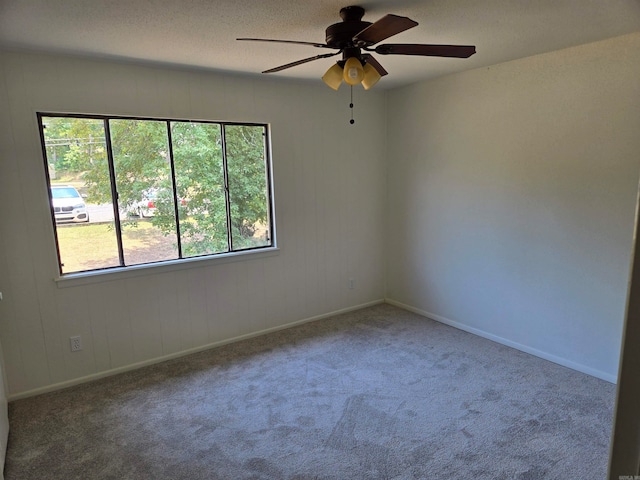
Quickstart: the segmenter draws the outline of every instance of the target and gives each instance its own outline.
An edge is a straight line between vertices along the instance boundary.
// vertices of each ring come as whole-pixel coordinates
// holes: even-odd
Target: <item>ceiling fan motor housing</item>
[[[333,48],[340,49],[354,47],[353,37],[373,23],[361,20],[365,12],[362,7],[354,6],[341,8],[340,15],[343,21],[329,26],[326,30],[326,44]]]

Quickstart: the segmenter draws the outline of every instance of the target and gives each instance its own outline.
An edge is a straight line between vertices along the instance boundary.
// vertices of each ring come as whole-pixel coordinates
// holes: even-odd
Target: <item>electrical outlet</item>
[[[70,337],[70,341],[71,351],[73,352],[82,350],[82,345],[81,336],[73,336],[75,337]]]
[[[350,289],[354,289],[355,285],[355,280],[353,278],[349,278],[348,282],[349,288]]]

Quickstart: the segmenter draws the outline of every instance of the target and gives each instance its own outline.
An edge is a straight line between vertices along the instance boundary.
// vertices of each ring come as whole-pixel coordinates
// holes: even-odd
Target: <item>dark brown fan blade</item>
[[[368,64],[375,68],[380,75],[380,76],[384,76],[388,74],[388,72],[382,66],[372,55],[368,54],[363,54],[362,56]]]
[[[316,60],[329,57],[334,56],[340,53],[339,51],[335,53],[323,54],[301,60],[284,65],[267,70],[261,73],[273,73],[277,72],[296,66]]]
[[[238,41],[257,41],[261,42],[284,43],[293,44],[306,45],[313,46],[319,48],[333,48],[326,44],[321,43],[307,42],[301,41],[283,40],[271,39],[249,38],[237,38]]]
[[[408,55],[429,56],[444,57],[467,58],[476,53],[475,46],[453,45],[437,45],[415,44],[384,44],[375,48],[375,52],[379,54],[386,55],[390,54],[395,55]]]
[[[398,15],[389,14],[369,26],[354,36],[353,40],[358,47],[373,45],[381,41],[418,25],[418,23],[406,17],[396,16]]]

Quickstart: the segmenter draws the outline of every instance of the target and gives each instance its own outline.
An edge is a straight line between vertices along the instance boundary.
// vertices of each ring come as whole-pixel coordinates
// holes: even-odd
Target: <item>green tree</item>
[[[122,212],[133,212],[142,199],[153,190],[170,188],[171,173],[166,122],[146,120],[114,119],[109,121],[110,134],[119,207]],[[104,178],[104,172],[100,171],[86,172],[84,177],[90,187],[98,191],[103,199],[111,199],[111,186],[108,178]]]
[[[238,249],[256,246],[255,234],[257,225],[265,225],[268,217],[267,207],[268,203],[265,164],[265,128],[252,126],[235,125],[226,127],[225,132],[227,157],[229,177],[229,189],[233,248]]]
[[[173,152],[176,175],[177,194],[180,206],[179,212],[181,240],[184,255],[191,256],[228,251],[225,193],[221,126],[214,124],[171,122]],[[162,214],[154,217],[154,222],[163,222],[164,208]]]
[[[82,119],[67,117],[44,117],[43,122],[45,126],[45,141],[48,162],[54,165],[56,171],[63,172],[77,173],[89,170],[102,163],[106,162],[106,153],[103,121],[94,119]]]

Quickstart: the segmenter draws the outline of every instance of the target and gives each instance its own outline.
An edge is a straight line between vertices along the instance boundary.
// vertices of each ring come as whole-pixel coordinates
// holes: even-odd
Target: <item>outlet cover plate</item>
[[[70,341],[71,351],[73,352],[82,350],[82,344],[81,337],[79,336],[73,336],[75,337],[70,337]]]

